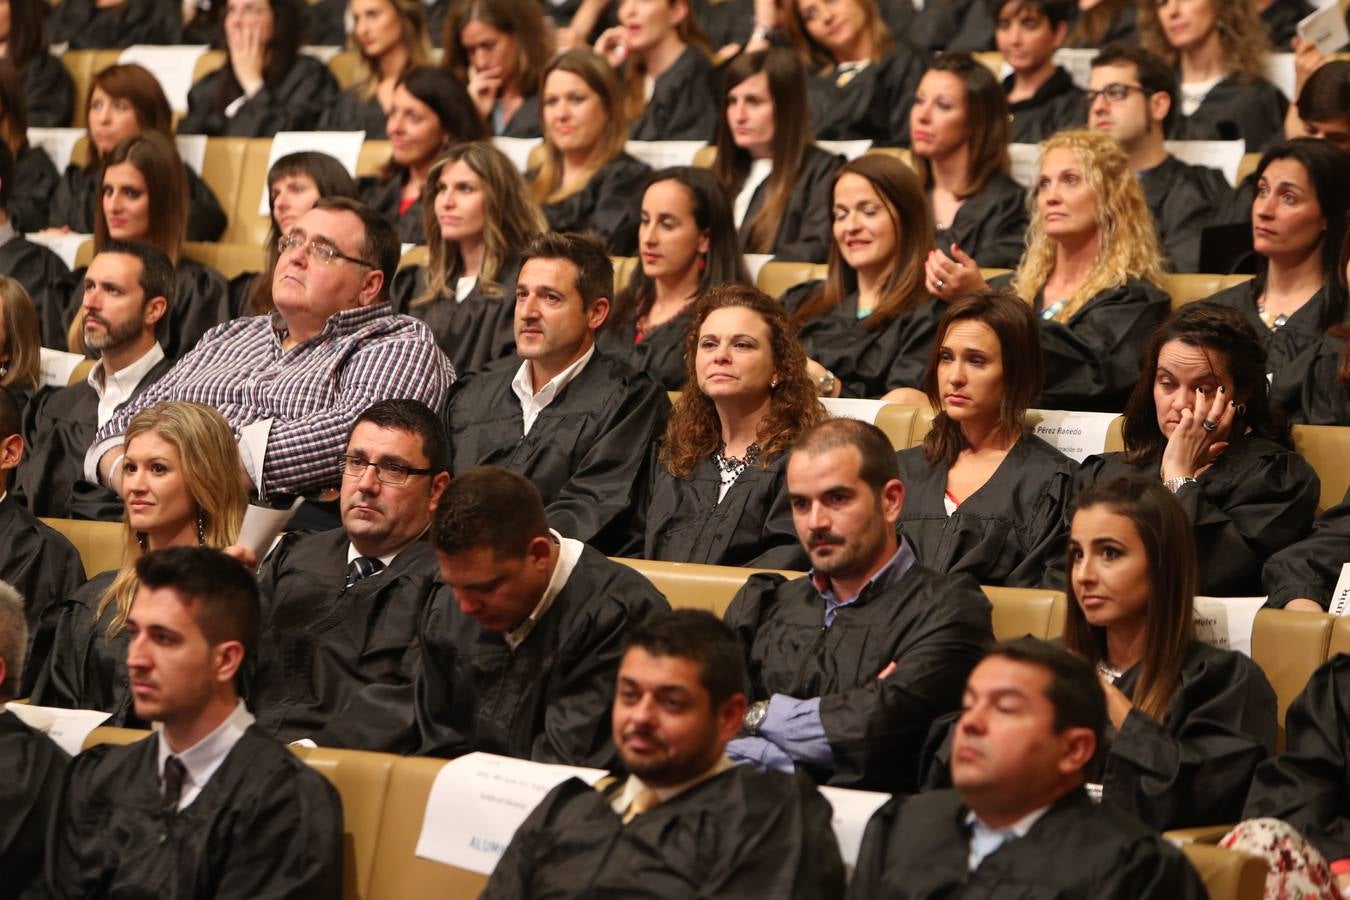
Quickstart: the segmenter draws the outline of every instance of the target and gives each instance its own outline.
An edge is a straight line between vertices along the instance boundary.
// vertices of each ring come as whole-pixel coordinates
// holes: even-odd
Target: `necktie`
[[[162,813],[171,816],[175,814],[181,797],[184,779],[186,775],[185,767],[177,757],[171,755],[165,760],[163,779],[163,796]]]
[[[360,556],[349,563],[345,584],[345,589],[351,589],[356,583],[365,578],[380,571],[384,568],[384,563],[376,557]]]
[[[660,804],[661,800],[654,790],[644,789],[636,795],[630,804],[622,819],[623,824],[628,824],[635,818]]]

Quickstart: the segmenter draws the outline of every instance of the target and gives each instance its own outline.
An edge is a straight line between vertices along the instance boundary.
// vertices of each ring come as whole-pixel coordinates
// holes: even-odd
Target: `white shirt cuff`
[[[239,443],[240,454],[245,470],[251,479],[260,497],[265,496],[262,478],[267,444],[273,419],[268,417],[241,428]]]
[[[122,435],[117,435],[94,444],[88,449],[84,462],[84,477],[86,481],[95,484],[101,483],[99,478],[98,465],[104,454],[115,447],[119,447],[124,443]]]

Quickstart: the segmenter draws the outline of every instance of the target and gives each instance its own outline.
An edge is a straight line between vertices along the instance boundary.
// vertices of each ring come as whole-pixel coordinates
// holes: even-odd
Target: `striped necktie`
[[[345,589],[350,589],[361,580],[384,569],[384,563],[378,558],[366,556],[360,556],[350,562],[345,583]]]

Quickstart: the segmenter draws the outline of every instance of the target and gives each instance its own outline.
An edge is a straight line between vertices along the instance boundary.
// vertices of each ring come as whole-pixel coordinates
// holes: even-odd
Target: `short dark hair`
[[[806,453],[817,455],[842,447],[850,446],[856,448],[861,456],[860,476],[879,497],[887,483],[900,477],[896,453],[885,433],[872,424],[850,418],[835,418],[819,423],[803,433],[792,447],[791,454]]]
[[[6,142],[0,139],[0,211],[7,211],[9,200],[12,194],[15,166],[15,160],[12,152]]]
[[[711,705],[714,710],[736,694],[745,692],[748,676],[744,657],[739,641],[731,628],[710,612],[696,609],[677,609],[651,613],[629,629],[623,641],[624,652],[639,647],[653,656],[686,658],[699,666],[699,681],[709,694]]]
[[[1091,729],[1098,745],[1102,744],[1107,722],[1107,711],[1105,698],[1093,666],[1085,659],[1056,644],[1028,636],[1000,643],[989,651],[984,658],[999,657],[1040,667],[1048,672],[1051,680],[1044,693],[1055,709],[1054,727],[1057,734],[1068,728],[1082,727]]]
[[[348,443],[357,426],[366,421],[381,428],[395,430],[418,436],[421,440],[422,451],[428,461],[428,467],[439,473],[449,470],[449,451],[445,428],[440,418],[422,401],[411,399],[394,399],[376,402],[358,416],[348,434]]]
[[[598,299],[612,297],[614,284],[613,265],[603,242],[591,233],[567,233],[545,232],[532,239],[523,253],[522,264],[534,258],[567,260],[577,268],[576,287],[580,294],[585,309],[590,309]]]
[[[1163,123],[1164,130],[1169,129],[1180,109],[1179,86],[1177,74],[1171,65],[1159,55],[1140,46],[1121,43],[1111,43],[1104,46],[1091,62],[1091,68],[1113,65],[1133,65],[1141,88],[1150,96],[1156,93],[1166,93],[1172,102]]]
[[[430,66],[415,66],[402,74],[396,82],[419,101],[429,107],[439,120],[442,130],[448,134],[451,143],[485,140],[491,137],[491,133],[483,121],[464,84],[443,68]]]
[[[1340,118],[1350,118],[1350,60],[1328,60],[1309,76],[1298,96],[1296,105],[1299,116],[1306,121],[1322,121]]]
[[[144,294],[143,302],[158,297],[164,297],[169,308],[173,308],[176,292],[176,276],[174,267],[168,255],[158,248],[147,243],[109,239],[96,255],[115,254],[129,256],[138,260],[142,267],[138,282]]]
[[[525,554],[531,541],[550,533],[542,499],[535,485],[522,475],[498,466],[477,466],[456,475],[438,502],[432,527],[432,544],[442,553],[453,555],[480,547],[490,548],[497,557],[519,557]]]
[[[135,562],[135,572],[140,585],[151,590],[172,589],[193,609],[195,618],[205,637],[213,646],[227,641],[239,641],[247,651],[257,648],[260,626],[260,600],[257,584],[252,574],[239,562],[213,547],[172,547],[147,553]]]
[[[359,217],[364,229],[364,239],[360,253],[361,258],[379,269],[384,276],[379,296],[383,301],[388,299],[400,257],[401,245],[393,225],[382,215],[359,200],[341,196],[327,196],[319,199],[313,208],[349,212]]]
[[[1037,12],[1045,16],[1053,29],[1062,23],[1067,24],[1071,22],[1077,11],[1077,4],[1072,0],[987,0],[987,5],[995,20],[1007,5],[1014,4],[1018,7]]]
[[[0,440],[4,440],[13,435],[21,433],[22,425],[22,408],[18,400],[10,390],[0,384]]]

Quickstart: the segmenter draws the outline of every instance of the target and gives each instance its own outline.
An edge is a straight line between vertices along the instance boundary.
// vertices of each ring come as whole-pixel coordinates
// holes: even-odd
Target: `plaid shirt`
[[[370,405],[384,399],[407,398],[420,400],[437,410],[455,378],[453,366],[436,345],[426,324],[414,318],[392,314],[388,302],[332,314],[319,334],[287,351],[283,349],[284,324],[278,314],[236,319],[211,329],[164,377],[123,408],[94,436],[94,446],[121,435],[136,413],[165,400],[193,401],[216,408],[230,424],[238,441],[241,429],[263,419],[272,419],[258,492],[310,493],[340,484],[340,460],[353,420]]]

